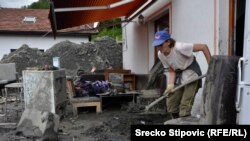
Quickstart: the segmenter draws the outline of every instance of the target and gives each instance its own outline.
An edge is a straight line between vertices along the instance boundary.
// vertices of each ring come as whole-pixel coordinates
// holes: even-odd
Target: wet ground
[[[61,141],[130,141],[130,129],[131,125],[142,124],[148,125],[149,124],[163,124],[170,117],[164,113],[160,114],[142,114],[142,112],[127,110],[130,109],[134,109],[133,106],[139,107],[137,106],[139,105],[128,103],[119,104],[115,103],[110,103],[109,105],[104,105],[102,114],[96,114],[94,107],[86,108],[80,108],[78,116],[73,116],[70,105],[68,105],[65,115],[61,117],[58,134]],[[27,141],[23,137],[19,137],[15,136],[15,126],[0,126],[0,132],[1,140],[20,140]],[[10,110],[8,118],[6,122],[18,122],[21,116],[21,112],[17,110]],[[10,102],[9,104],[13,109],[17,109],[21,107],[15,106],[15,102]],[[4,124],[3,117],[2,116],[0,120]]]
[[[115,107],[104,110],[102,114],[95,114],[94,112],[88,113],[82,113],[75,119],[67,118],[69,119],[62,120],[62,124],[61,128],[62,132],[65,132],[72,136],[74,136],[75,140],[101,141],[105,140],[106,141],[126,141],[130,140],[130,127],[131,125],[140,124],[163,124],[166,119],[167,121],[167,116],[165,115],[142,115],[139,113],[129,113],[117,107],[113,108]]]

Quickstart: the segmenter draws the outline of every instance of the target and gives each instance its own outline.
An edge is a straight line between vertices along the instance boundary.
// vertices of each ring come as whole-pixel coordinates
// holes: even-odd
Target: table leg
[[[7,103],[8,99],[7,101],[8,96],[8,92],[6,87],[5,90],[5,107],[4,111],[5,115],[4,117],[4,121],[7,121]]]
[[[23,88],[20,88],[20,97],[22,112],[24,110],[23,107]]]

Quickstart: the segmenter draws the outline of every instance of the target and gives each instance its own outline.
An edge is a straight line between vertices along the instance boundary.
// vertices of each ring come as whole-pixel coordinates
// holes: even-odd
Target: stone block
[[[37,70],[24,70],[23,73],[23,80],[24,94],[25,108],[34,108],[38,110],[51,112],[53,113],[57,113],[58,106],[63,105],[67,101],[66,84],[66,79],[65,70],[53,70],[49,71]]]
[[[31,139],[37,139],[53,141],[57,141],[58,139],[58,135],[57,135],[59,124],[59,116],[50,112],[40,111],[39,111],[35,109],[26,109],[23,113],[17,127],[16,131],[16,135]]]

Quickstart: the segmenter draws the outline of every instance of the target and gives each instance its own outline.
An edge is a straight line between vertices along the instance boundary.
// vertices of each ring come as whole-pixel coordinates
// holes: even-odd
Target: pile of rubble
[[[53,61],[53,57],[60,57],[60,67],[66,69],[66,75],[75,76],[78,70],[81,70],[85,72],[91,72],[92,67],[96,67],[96,70],[103,70],[110,67],[115,68],[122,68],[122,47],[118,44],[111,38],[107,37],[103,37],[98,39],[92,43],[86,43],[78,44],[68,41],[63,41],[53,46],[49,49],[43,52],[38,49],[32,48],[25,44],[15,51],[6,56],[4,56],[0,63],[8,63],[12,62],[16,63],[17,72],[22,73],[22,70],[24,70],[28,67],[42,67],[46,65],[51,65],[52,67]]]

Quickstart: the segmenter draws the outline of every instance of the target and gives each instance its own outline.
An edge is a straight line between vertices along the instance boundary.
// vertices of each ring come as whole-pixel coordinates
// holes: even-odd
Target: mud
[[[93,42],[78,44],[68,41],[63,41],[56,44],[44,52],[42,52],[36,48],[32,48],[25,44],[15,51],[9,54],[4,56],[0,62],[1,63],[16,63],[16,69],[20,76],[22,75],[22,70],[33,67],[43,68],[46,64],[47,65],[53,66],[53,57],[60,57],[60,67],[65,69],[67,75],[72,76],[76,76],[78,69],[86,73],[90,73],[93,66],[98,70],[103,70],[110,67],[115,68],[122,68],[122,46],[116,43],[116,41],[111,38],[107,37],[103,37],[98,39]]]
[[[100,114],[96,114],[94,107],[84,108],[80,108],[78,116],[73,116],[72,108],[69,104],[66,109],[65,115],[61,117],[59,128],[58,136],[60,141],[120,141],[130,141],[130,129],[131,125],[144,124],[142,125],[159,124],[164,124],[164,122],[170,118],[166,113],[152,114],[144,114],[139,110],[130,110],[133,109],[137,109],[138,105],[130,102],[126,102],[121,105],[111,103],[103,108],[103,112]],[[15,134],[16,130],[15,126],[0,126],[0,131],[1,141],[18,140],[28,141],[32,139],[22,137]],[[6,122],[18,122],[21,116],[21,110],[18,115],[16,112],[10,112],[8,118]],[[17,109],[21,107],[14,107],[15,102],[11,102],[13,103],[9,103],[10,107]],[[0,121],[4,122],[1,117]]]

